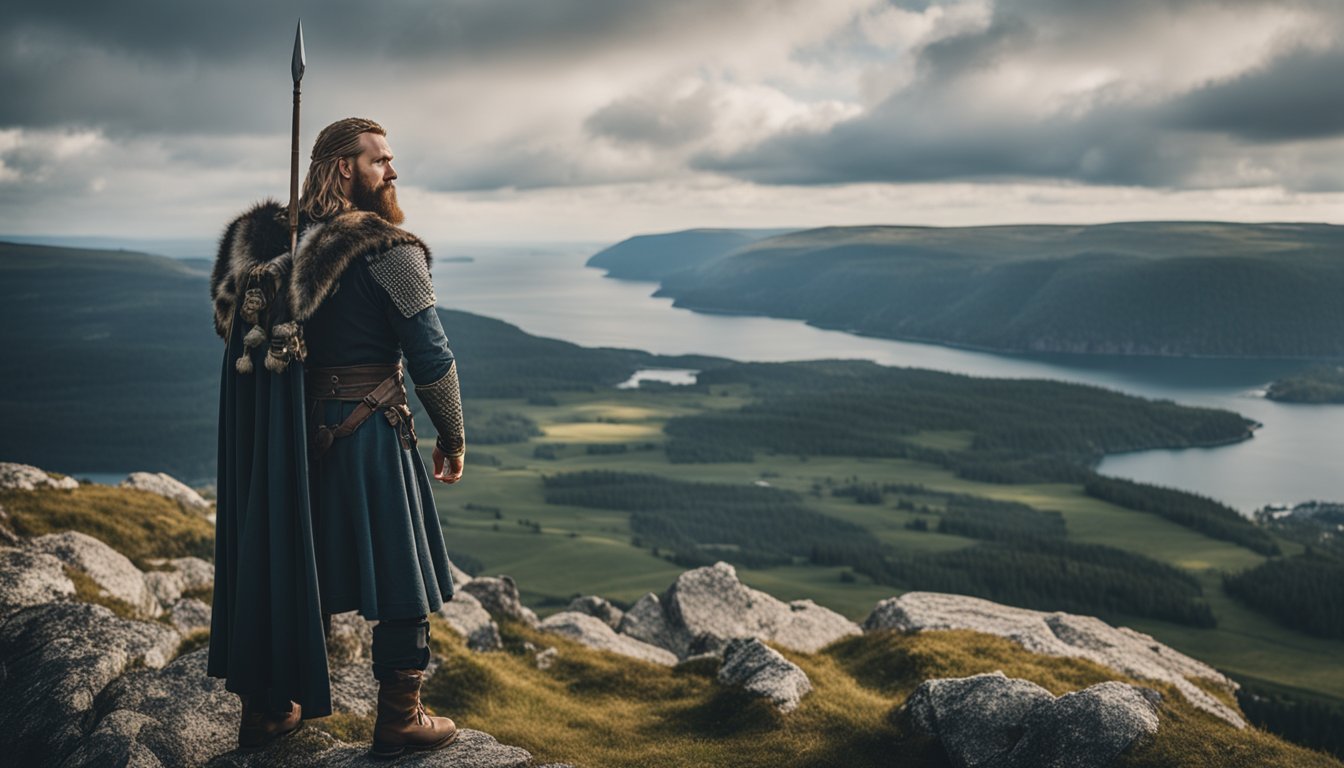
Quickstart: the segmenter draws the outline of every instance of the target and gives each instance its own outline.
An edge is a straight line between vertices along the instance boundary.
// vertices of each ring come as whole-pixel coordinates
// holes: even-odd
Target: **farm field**
[[[896,508],[894,496],[877,505],[831,495],[830,489],[845,483],[921,485],[931,494],[962,494],[1060,512],[1072,541],[1114,547],[1171,564],[1195,576],[1218,622],[1217,628],[1204,629],[1137,616],[1110,617],[1210,663],[1231,675],[1338,699],[1344,697],[1344,644],[1292,631],[1237,603],[1221,589],[1221,573],[1249,569],[1266,558],[1234,543],[1215,539],[1151,514],[1137,512],[1086,496],[1080,486],[1065,483],[995,484],[966,480],[939,466],[906,459],[799,456],[759,453],[753,462],[672,464],[664,452],[663,423],[677,416],[735,409],[747,402],[745,392],[730,386],[700,392],[665,389],[557,393],[553,405],[535,405],[525,400],[477,399],[466,404],[472,413],[505,412],[527,416],[544,432],[523,442],[470,446],[465,479],[455,487],[435,485],[436,500],[451,550],[479,561],[485,574],[510,574],[521,584],[524,600],[543,615],[559,610],[576,594],[597,594],[628,604],[648,591],[662,592],[683,569],[637,537],[625,511],[546,503],[543,477],[592,469],[655,475],[678,481],[780,488],[798,493],[808,509],[864,528],[895,552],[914,554],[954,551],[975,545],[974,539],[906,527],[928,513]],[[784,600],[808,598],[861,622],[877,601],[901,592],[843,567],[797,563],[763,568],[736,567],[744,582]],[[909,442],[940,448],[962,448],[969,437],[951,431],[913,434]],[[1292,542],[1277,540],[1286,556],[1302,551]],[[925,501],[912,494],[900,497],[917,506]]]

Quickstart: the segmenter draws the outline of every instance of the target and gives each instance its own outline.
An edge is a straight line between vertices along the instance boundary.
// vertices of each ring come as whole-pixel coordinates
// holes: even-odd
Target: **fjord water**
[[[1248,360],[1061,355],[1009,355],[866,337],[811,327],[800,321],[735,315],[698,313],[673,307],[671,299],[652,296],[657,284],[606,278],[602,270],[584,267],[585,260],[602,246],[439,247],[440,257],[471,256],[470,263],[440,259],[434,270],[439,304],[499,318],[532,333],[585,345],[634,348],[662,354],[698,353],[748,361],[784,361],[832,358],[868,359],[884,365],[923,368],[982,377],[1053,379],[1100,386],[1148,398],[1169,399],[1182,404],[1230,409],[1264,425],[1252,440],[1217,448],[1142,452],[1107,457],[1100,466],[1101,473],[1184,489],[1212,497],[1248,513],[1266,504],[1298,502],[1313,499],[1344,501],[1344,406],[1287,405],[1267,400],[1261,394],[1271,380],[1310,366],[1301,360]]]

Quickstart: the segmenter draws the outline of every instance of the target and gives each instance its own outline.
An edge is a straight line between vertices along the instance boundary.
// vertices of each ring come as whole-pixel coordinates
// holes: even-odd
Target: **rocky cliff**
[[[724,764],[722,754],[705,750],[703,734],[745,743],[805,737],[762,762],[748,749],[733,764],[884,764],[891,755],[906,755],[905,763],[963,766],[1100,766],[1154,763],[1168,741],[1253,739],[1261,765],[1339,764],[1282,744],[1247,727],[1234,703],[1235,683],[1206,665],[1137,632],[1083,616],[1029,611],[957,595],[909,593],[879,602],[861,626],[809,600],[785,602],[742,584],[731,564],[685,571],[660,594],[649,593],[625,610],[598,596],[584,596],[542,621],[522,603],[512,578],[456,575],[462,590],[432,621],[453,636],[438,638],[426,699],[470,712],[460,722],[495,724],[529,743],[514,747],[470,727],[450,749],[401,759],[402,764],[445,766],[537,766],[549,743],[499,717],[489,696],[505,697],[508,711],[534,708],[529,725],[570,712],[563,728],[596,746],[589,755],[557,751],[572,764]],[[370,673],[371,628],[354,613],[336,617],[328,646],[335,712],[258,754],[235,750],[239,700],[205,672],[213,566],[199,556],[131,557],[78,527],[28,534],[45,494],[78,494],[79,484],[29,467],[0,464],[0,490],[17,514],[0,513],[0,743],[9,764],[29,766],[300,766],[377,764],[365,755],[377,686]],[[673,747],[634,754],[614,749],[582,718],[610,707],[629,722],[629,701],[647,702],[665,698],[658,720],[635,724]],[[210,503],[168,477],[140,476],[128,482],[126,494],[147,493],[169,500],[183,518],[205,519]],[[845,708],[887,713],[862,728],[832,723]],[[956,661],[964,651],[978,659],[973,665]]]

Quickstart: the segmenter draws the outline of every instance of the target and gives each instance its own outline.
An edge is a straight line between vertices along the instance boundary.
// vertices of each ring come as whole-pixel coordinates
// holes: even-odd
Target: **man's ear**
[[[352,163],[350,159],[342,157],[338,159],[338,171],[344,179],[348,179],[352,178]]]

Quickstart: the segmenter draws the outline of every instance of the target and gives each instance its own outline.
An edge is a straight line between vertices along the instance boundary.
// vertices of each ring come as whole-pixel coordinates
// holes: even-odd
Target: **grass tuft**
[[[336,712],[329,716],[308,721],[314,727],[325,732],[342,741],[350,743],[366,743],[371,742],[376,718],[374,714],[363,715],[346,712]]]
[[[814,687],[795,712],[782,716],[765,702],[716,684],[713,663],[667,668],[590,649],[567,639],[510,622],[500,627],[506,651],[474,654],[446,627],[433,632],[434,649],[444,666],[425,686],[424,701],[465,727],[476,728],[531,751],[538,761],[610,766],[794,766],[814,768],[902,765],[912,768],[946,766],[947,758],[938,742],[903,732],[898,713],[909,693],[927,678],[967,676],[996,670],[1037,683],[1057,695],[1116,679],[1157,689],[1164,697],[1159,734],[1150,743],[1137,746],[1121,763],[1136,768],[1163,766],[1335,766],[1340,763],[1252,728],[1239,730],[1192,707],[1171,685],[1133,680],[1089,661],[1036,655],[1001,637],[960,630],[919,633],[878,632],[842,640],[814,655],[777,649],[806,672]],[[537,670],[533,649],[555,646],[559,653],[549,670]]]
[[[209,628],[205,627],[199,627],[189,631],[182,639],[175,654],[174,658],[182,656],[203,648],[208,647],[211,632]]]
[[[1057,695],[1084,688],[1096,683],[1124,678],[1114,671],[1088,660],[1032,654],[1007,638],[965,630],[947,630],[912,634],[889,631],[872,632],[838,641],[827,652],[851,675],[865,685],[903,700],[923,681],[936,678],[959,677],[1001,671],[1009,677],[1031,680]]]
[[[1157,736],[1151,743],[1139,746],[1122,755],[1116,764],[1116,768],[1168,768],[1175,765],[1184,768],[1261,768],[1265,766],[1281,766],[1285,768],[1338,768],[1342,764],[1333,757],[1288,742],[1255,727],[1237,728],[1190,705],[1172,686],[1163,684],[1147,684],[1163,693],[1163,701],[1159,713],[1160,723]]]
[[[108,593],[94,581],[92,577],[80,570],[64,565],[64,571],[75,587],[75,598],[80,601],[100,605],[109,609],[119,617],[132,620],[142,620],[147,618],[130,603]]]
[[[145,491],[96,485],[89,485],[66,491],[0,491],[0,505],[10,514],[17,534],[30,537],[69,530],[79,531],[97,538],[128,557],[140,568],[145,569],[150,559],[192,556],[213,559],[214,545],[214,528],[204,517],[183,511],[178,502]]]

